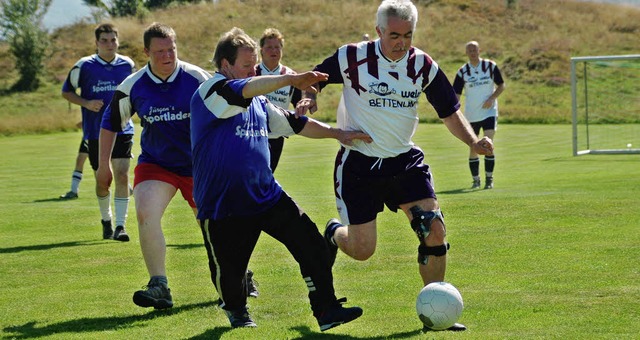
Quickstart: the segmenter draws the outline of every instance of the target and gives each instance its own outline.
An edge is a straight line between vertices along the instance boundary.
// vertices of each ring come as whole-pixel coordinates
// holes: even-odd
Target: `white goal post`
[[[640,54],[629,55],[571,57],[572,124],[573,128],[573,156],[589,154],[640,154]]]

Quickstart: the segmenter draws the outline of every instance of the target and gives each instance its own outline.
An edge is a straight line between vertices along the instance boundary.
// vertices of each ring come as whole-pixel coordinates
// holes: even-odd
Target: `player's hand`
[[[486,155],[493,155],[493,143],[491,139],[486,136],[474,143],[472,146],[474,150],[477,154]]]
[[[308,112],[311,114],[315,113],[318,109],[317,104],[315,100],[310,98],[302,98],[297,104],[295,110],[295,116],[297,117],[304,116]]]
[[[328,74],[319,72],[311,71],[302,73],[296,74],[292,77],[291,85],[303,91],[311,93],[317,93],[318,89],[316,84],[328,80]]]
[[[102,100],[89,100],[84,107],[94,112],[100,112],[104,104]]]
[[[347,131],[341,130],[341,132],[339,135],[338,140],[344,145],[352,145],[355,140],[361,140],[366,143],[370,143],[373,141],[371,137],[367,134],[363,132],[357,131]]]

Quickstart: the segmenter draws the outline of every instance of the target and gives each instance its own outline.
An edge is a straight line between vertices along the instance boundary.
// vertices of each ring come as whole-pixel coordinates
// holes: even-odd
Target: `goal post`
[[[571,85],[572,107],[573,146],[573,155],[596,154],[640,154],[640,54],[629,55],[571,57]]]

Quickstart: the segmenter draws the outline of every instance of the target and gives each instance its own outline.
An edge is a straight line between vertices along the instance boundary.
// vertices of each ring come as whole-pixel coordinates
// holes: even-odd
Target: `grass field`
[[[368,262],[357,262],[339,253],[334,272],[338,297],[347,296],[350,304],[362,306],[364,314],[360,319],[321,334],[308,306],[305,286],[295,263],[284,247],[264,234],[250,262],[262,294],[249,305],[259,328],[231,330],[225,315],[212,303],[218,297],[210,281],[200,232],[185,201],[176,196],[163,219],[168,249],[168,272],[175,308],[158,312],[139,308],[131,302],[132,293],[148,281],[139,246],[134,204],[130,205],[128,224],[132,241],[126,244],[101,240],[100,218],[93,192],[94,181],[87,163],[78,201],[62,202],[54,199],[68,189],[80,132],[0,138],[0,241],[0,336],[5,339],[45,338],[50,339],[400,339],[637,339],[640,322],[640,155],[571,156],[571,125],[501,125],[496,137],[497,153],[495,190],[470,191],[466,147],[449,135],[442,124],[420,125],[415,140],[431,163],[440,202],[447,219],[450,252],[447,279],[460,289],[466,304],[461,320],[470,329],[463,333],[445,332],[422,334],[413,303],[421,287],[416,261],[417,242],[404,216],[386,211],[379,216],[379,242],[376,254]],[[336,215],[331,182],[332,161],[337,145],[332,141],[291,137],[285,144],[285,151],[276,177],[322,229],[326,220]]]

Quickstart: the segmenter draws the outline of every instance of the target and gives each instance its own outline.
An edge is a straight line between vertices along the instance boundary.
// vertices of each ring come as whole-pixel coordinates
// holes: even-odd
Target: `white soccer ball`
[[[452,326],[457,322],[463,311],[463,300],[461,294],[452,284],[445,282],[433,282],[424,287],[417,296],[416,307],[417,315],[424,325],[433,330],[443,330]]]

